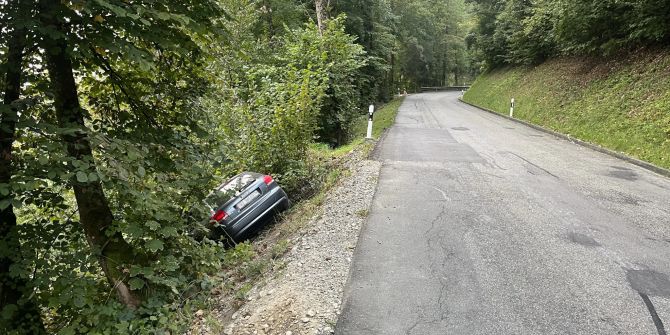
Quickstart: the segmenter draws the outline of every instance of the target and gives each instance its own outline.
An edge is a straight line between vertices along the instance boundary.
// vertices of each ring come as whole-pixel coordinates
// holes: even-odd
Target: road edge
[[[390,127],[385,129],[384,129],[382,133],[377,140],[374,140],[373,149],[372,149],[366,159],[378,161],[380,160],[380,153],[381,147],[387,136],[390,130],[393,126]]]
[[[340,299],[340,304],[334,326],[334,335],[346,335],[339,331],[343,314],[349,302],[353,290],[351,285],[353,276],[354,263],[360,250],[361,241],[364,237],[363,236],[364,231],[369,222],[369,217],[375,202],[379,194],[379,180],[382,174],[382,171],[386,165],[380,158],[369,158],[368,159],[376,162],[379,164],[379,168],[372,198],[368,207],[369,212],[363,223],[360,225],[357,239],[352,254],[348,272]],[[381,146],[382,143],[385,136],[380,136],[380,140],[375,145]],[[382,135],[389,133],[388,132],[391,128],[387,128]]]
[[[459,101],[475,108],[532,128],[537,130],[554,136],[584,147],[621,159],[628,162],[665,177],[670,178],[670,170],[655,165],[651,163],[634,158],[619,152],[614,151],[595,144],[584,141],[543,127],[532,123],[505,115],[484,107],[466,101],[459,97]]]

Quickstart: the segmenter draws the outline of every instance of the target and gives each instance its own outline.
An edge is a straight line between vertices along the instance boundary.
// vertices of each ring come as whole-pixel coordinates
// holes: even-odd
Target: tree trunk
[[[443,59],[442,60],[442,73],[440,81],[441,82],[441,86],[444,87],[448,86],[447,66],[447,62],[446,51]]]
[[[12,277],[9,273],[10,268],[17,258],[21,258],[20,243],[17,230],[17,219],[14,213],[11,201],[14,197],[9,186],[13,174],[12,157],[12,151],[18,114],[17,108],[13,105],[20,97],[20,91],[22,83],[22,67],[24,55],[26,31],[22,28],[18,29],[16,23],[23,17],[29,17],[25,12],[25,6],[18,0],[13,0],[7,5],[12,19],[7,47],[7,70],[3,89],[4,93],[3,103],[0,112],[0,188],[10,191],[4,195],[0,191],[0,203],[10,202],[5,208],[0,210],[0,242],[5,245],[5,250],[0,256],[0,312],[6,308],[15,308],[8,320],[0,319],[0,330],[39,334],[45,333],[38,306],[31,298],[25,299],[24,294],[28,294],[29,289],[25,279]]]
[[[320,33],[322,34],[325,29],[325,22],[327,18],[327,5],[326,0],[315,0],[316,14],[317,18],[317,22]]]
[[[113,216],[99,179],[82,182],[73,177],[71,181],[79,211],[79,218],[89,244],[97,256],[102,269],[121,302],[132,309],[138,307],[141,301],[136,293],[130,290],[124,269],[136,260],[132,248],[119,232],[109,233],[113,223]],[[84,114],[79,102],[72,64],[68,51],[68,44],[65,38],[55,39],[49,36],[44,36],[44,47],[58,124],[63,128],[78,130],[62,136],[69,156],[76,160],[88,163],[90,167],[82,172],[88,175],[97,173],[87,130],[84,123]],[[57,31],[65,35],[67,23],[59,20],[57,13],[61,2],[51,0],[41,0],[41,7],[43,24],[48,31]]]
[[[459,68],[458,65],[454,71],[454,74],[455,86],[459,86],[460,84],[460,77],[459,72]]]
[[[275,34],[275,30],[273,22],[273,14],[272,9],[270,5],[267,0],[264,0],[263,5],[265,9],[265,14],[266,22],[268,26],[268,38],[270,41]]]
[[[388,80],[391,92],[391,96],[392,98],[395,93],[396,89],[397,89],[399,95],[400,93],[400,88],[396,87],[395,78],[395,55],[392,50],[390,57],[390,69],[388,77]]]

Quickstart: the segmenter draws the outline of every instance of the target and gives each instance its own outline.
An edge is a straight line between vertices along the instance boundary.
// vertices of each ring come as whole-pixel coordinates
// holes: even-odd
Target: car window
[[[221,192],[236,191],[240,191],[250,184],[256,179],[253,175],[245,174],[235,177],[226,183],[223,184],[217,188],[217,191]]]
[[[204,201],[210,208],[212,210],[216,209],[227,202],[242,191],[249,185],[254,182],[255,178],[254,176],[248,174],[244,174],[235,177],[220,186],[209,194]]]

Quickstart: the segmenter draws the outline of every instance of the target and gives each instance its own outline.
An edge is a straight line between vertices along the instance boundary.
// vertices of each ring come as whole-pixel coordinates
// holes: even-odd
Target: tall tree
[[[11,0],[4,6],[7,10],[4,16],[0,20],[5,22],[8,31],[2,32],[7,35],[7,56],[3,67],[5,71],[3,94],[3,103],[0,107],[0,241],[2,245],[0,253],[0,331],[11,332],[44,333],[44,328],[38,308],[34,300],[30,296],[30,287],[25,279],[12,274],[10,270],[21,254],[19,236],[17,232],[17,219],[14,212],[13,202],[14,198],[10,183],[13,173],[13,147],[15,139],[16,126],[19,116],[19,102],[23,80],[22,76],[26,43],[27,32],[26,25],[29,21],[31,7],[29,1]]]
[[[187,75],[176,78],[178,69],[189,68],[195,73],[198,64],[196,39],[205,42],[209,33],[217,30],[217,25],[212,19],[224,17],[215,1],[140,1],[131,3],[121,0],[102,0],[94,2],[80,2],[40,0],[40,22],[41,44],[48,71],[56,123],[67,153],[69,185],[74,192],[79,222],[93,255],[97,258],[102,272],[121,303],[130,308],[137,308],[142,301],[139,290],[143,281],[134,277],[134,287],[129,269],[147,264],[147,252],[154,253],[164,248],[163,241],[146,241],[146,247],[128,242],[119,223],[115,218],[99,174],[99,161],[95,160],[91,132],[85,121],[93,116],[82,104],[78,82],[87,82],[91,90],[86,98],[87,105],[100,106],[99,114],[111,107],[117,122],[108,125],[110,134],[119,133],[137,140],[157,138],[162,134],[172,135],[160,125],[173,118],[188,124],[188,118],[178,114],[187,94],[197,94],[203,83]],[[189,87],[176,87],[172,80],[191,79]],[[165,66],[158,76],[153,70],[157,65]],[[139,170],[143,177],[146,173],[143,167]],[[81,74],[75,79],[77,70]],[[120,68],[128,70],[121,73]]]
[[[2,119],[3,179],[0,183],[0,207],[5,209],[2,229],[13,226],[18,234],[9,234],[11,253],[27,257],[21,260],[0,257],[3,273],[10,268],[25,280],[1,289],[16,288],[19,303],[33,296],[44,312],[49,331],[76,334],[114,329],[124,334],[171,328],[171,314],[184,306],[175,302],[196,283],[205,288],[207,276],[219,268],[223,251],[212,243],[197,243],[189,234],[191,227],[182,214],[186,206],[199,201],[214,177],[250,167],[272,173],[301,191],[311,192],[313,186],[301,183],[314,169],[305,158],[316,135],[320,141],[342,145],[363,104],[387,100],[396,88],[445,80],[455,63],[457,45],[445,38],[445,29],[460,23],[447,11],[434,11],[435,2],[426,0],[337,0],[131,0],[38,0],[0,0],[0,75],[0,89],[4,89]],[[12,39],[23,25],[13,23],[5,8],[20,1],[33,6],[31,26],[25,28],[28,39]],[[16,110],[16,99],[30,103],[28,108]],[[307,22],[316,11],[318,26]],[[222,100],[205,101],[210,94]],[[223,11],[236,14],[233,20]]]
[[[137,308],[141,301],[137,294],[130,290],[129,279],[122,267],[138,262],[138,256],[124,238],[121,232],[113,230],[113,216],[99,178],[88,178],[92,175],[97,175],[96,166],[87,129],[84,123],[84,111],[80,104],[69,46],[66,38],[68,22],[63,19],[63,15],[68,9],[60,3],[49,0],[41,0],[40,5],[40,15],[43,26],[51,34],[43,36],[43,45],[46,57],[57,120],[60,127],[69,131],[64,132],[63,140],[67,147],[67,151],[72,160],[85,168],[78,169],[70,182],[76,197],[80,221],[93,252],[97,254],[100,265],[108,280],[122,303],[131,308]]]
[[[451,84],[451,76],[458,67],[468,67],[465,50],[464,38],[466,31],[460,27],[464,25],[465,17],[465,5],[463,0],[428,1],[424,0],[400,1],[393,1],[393,10],[398,17],[397,30],[400,47],[401,76],[405,79],[405,84],[415,88],[419,86],[436,86]]]
[[[392,95],[395,88],[394,81],[395,74],[392,68],[397,52],[396,48],[397,38],[394,33],[396,15],[392,11],[388,0],[361,1],[349,0],[340,0],[334,3],[334,10],[339,13],[345,13],[347,17],[347,32],[357,37],[357,43],[364,47],[368,56],[368,64],[361,69],[357,85],[362,97],[363,103],[367,104],[376,101],[388,101]]]
[[[663,44],[670,40],[670,29],[667,23],[670,18],[670,6],[663,0],[622,1],[612,0],[569,0],[561,1],[539,0],[469,0],[474,5],[477,22],[473,36],[477,58],[490,68],[511,64],[537,63],[554,56],[565,55],[609,55],[636,47]]]

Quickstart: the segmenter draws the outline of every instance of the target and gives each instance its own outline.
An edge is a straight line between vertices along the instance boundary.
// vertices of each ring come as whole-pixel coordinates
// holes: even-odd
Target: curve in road
[[[639,167],[471,107],[458,101],[459,92],[416,94],[407,98],[401,107],[395,124],[379,148],[379,158],[384,163],[369,219],[360,235],[336,331],[342,334],[665,334],[664,320],[670,323],[670,180]]]

